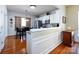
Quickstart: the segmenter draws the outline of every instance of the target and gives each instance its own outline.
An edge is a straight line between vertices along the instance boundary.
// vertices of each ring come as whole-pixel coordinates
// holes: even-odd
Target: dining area
[[[26,40],[26,32],[30,30],[30,28],[28,27],[24,27],[18,28],[18,27],[15,29],[16,33],[16,40],[18,38]]]
[[[23,17],[15,16],[15,27],[16,35],[16,39],[20,38],[21,39],[26,40],[26,36],[27,36],[26,32],[29,31],[30,31],[31,20],[32,19]]]

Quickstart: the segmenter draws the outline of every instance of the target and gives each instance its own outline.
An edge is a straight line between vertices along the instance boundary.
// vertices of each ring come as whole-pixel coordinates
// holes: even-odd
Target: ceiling
[[[36,5],[38,6],[34,9],[32,9],[28,6],[30,5],[7,5],[8,11],[11,11],[23,13],[33,15],[39,15],[44,13],[47,12],[51,11],[56,9],[56,6],[52,5]]]

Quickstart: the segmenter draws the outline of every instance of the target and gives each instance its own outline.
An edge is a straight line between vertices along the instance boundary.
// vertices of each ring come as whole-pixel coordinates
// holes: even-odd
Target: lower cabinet
[[[63,44],[67,46],[70,46],[70,48],[73,44],[73,37],[72,33],[74,32],[70,31],[64,31],[62,32],[63,38]]]

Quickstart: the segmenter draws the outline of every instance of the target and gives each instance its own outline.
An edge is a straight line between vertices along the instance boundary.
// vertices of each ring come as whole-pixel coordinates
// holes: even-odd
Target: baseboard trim
[[[6,37],[10,37],[15,36],[17,35],[9,35]]]

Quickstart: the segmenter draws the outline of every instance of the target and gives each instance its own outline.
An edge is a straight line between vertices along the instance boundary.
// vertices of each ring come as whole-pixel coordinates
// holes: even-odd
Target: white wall
[[[66,6],[62,5],[58,5],[60,6],[56,6],[59,8],[59,12],[58,10],[59,14],[60,24],[61,30],[65,30],[65,25],[62,21],[62,16],[66,16]]]
[[[4,42],[7,35],[7,9],[5,5],[0,5],[0,52],[2,48],[3,50],[4,44]]]
[[[66,9],[67,14],[66,12],[67,18],[66,28],[71,27],[72,30],[73,28],[74,32],[74,40],[77,42],[79,42],[79,31],[78,27],[79,23],[78,24],[79,20],[78,22],[79,18],[78,20],[79,16],[78,14],[79,10],[79,6],[77,5],[71,5],[73,6],[68,6]]]
[[[34,17],[26,14],[24,14],[11,11],[8,11],[8,35],[10,36],[11,35],[15,35],[16,31],[15,33],[15,16],[26,17],[31,17],[32,18],[31,27],[32,27],[33,18]],[[10,21],[9,21],[12,17],[13,21],[13,25],[11,27],[10,25]]]
[[[70,27],[74,30],[76,30],[78,26],[78,16],[79,6],[68,6],[66,9],[66,13],[67,19],[66,28],[69,27]]]
[[[5,12],[4,16],[5,22],[4,20],[5,24],[5,35],[7,38],[8,34],[8,20],[7,22],[8,18],[7,10],[7,6],[5,6]]]

